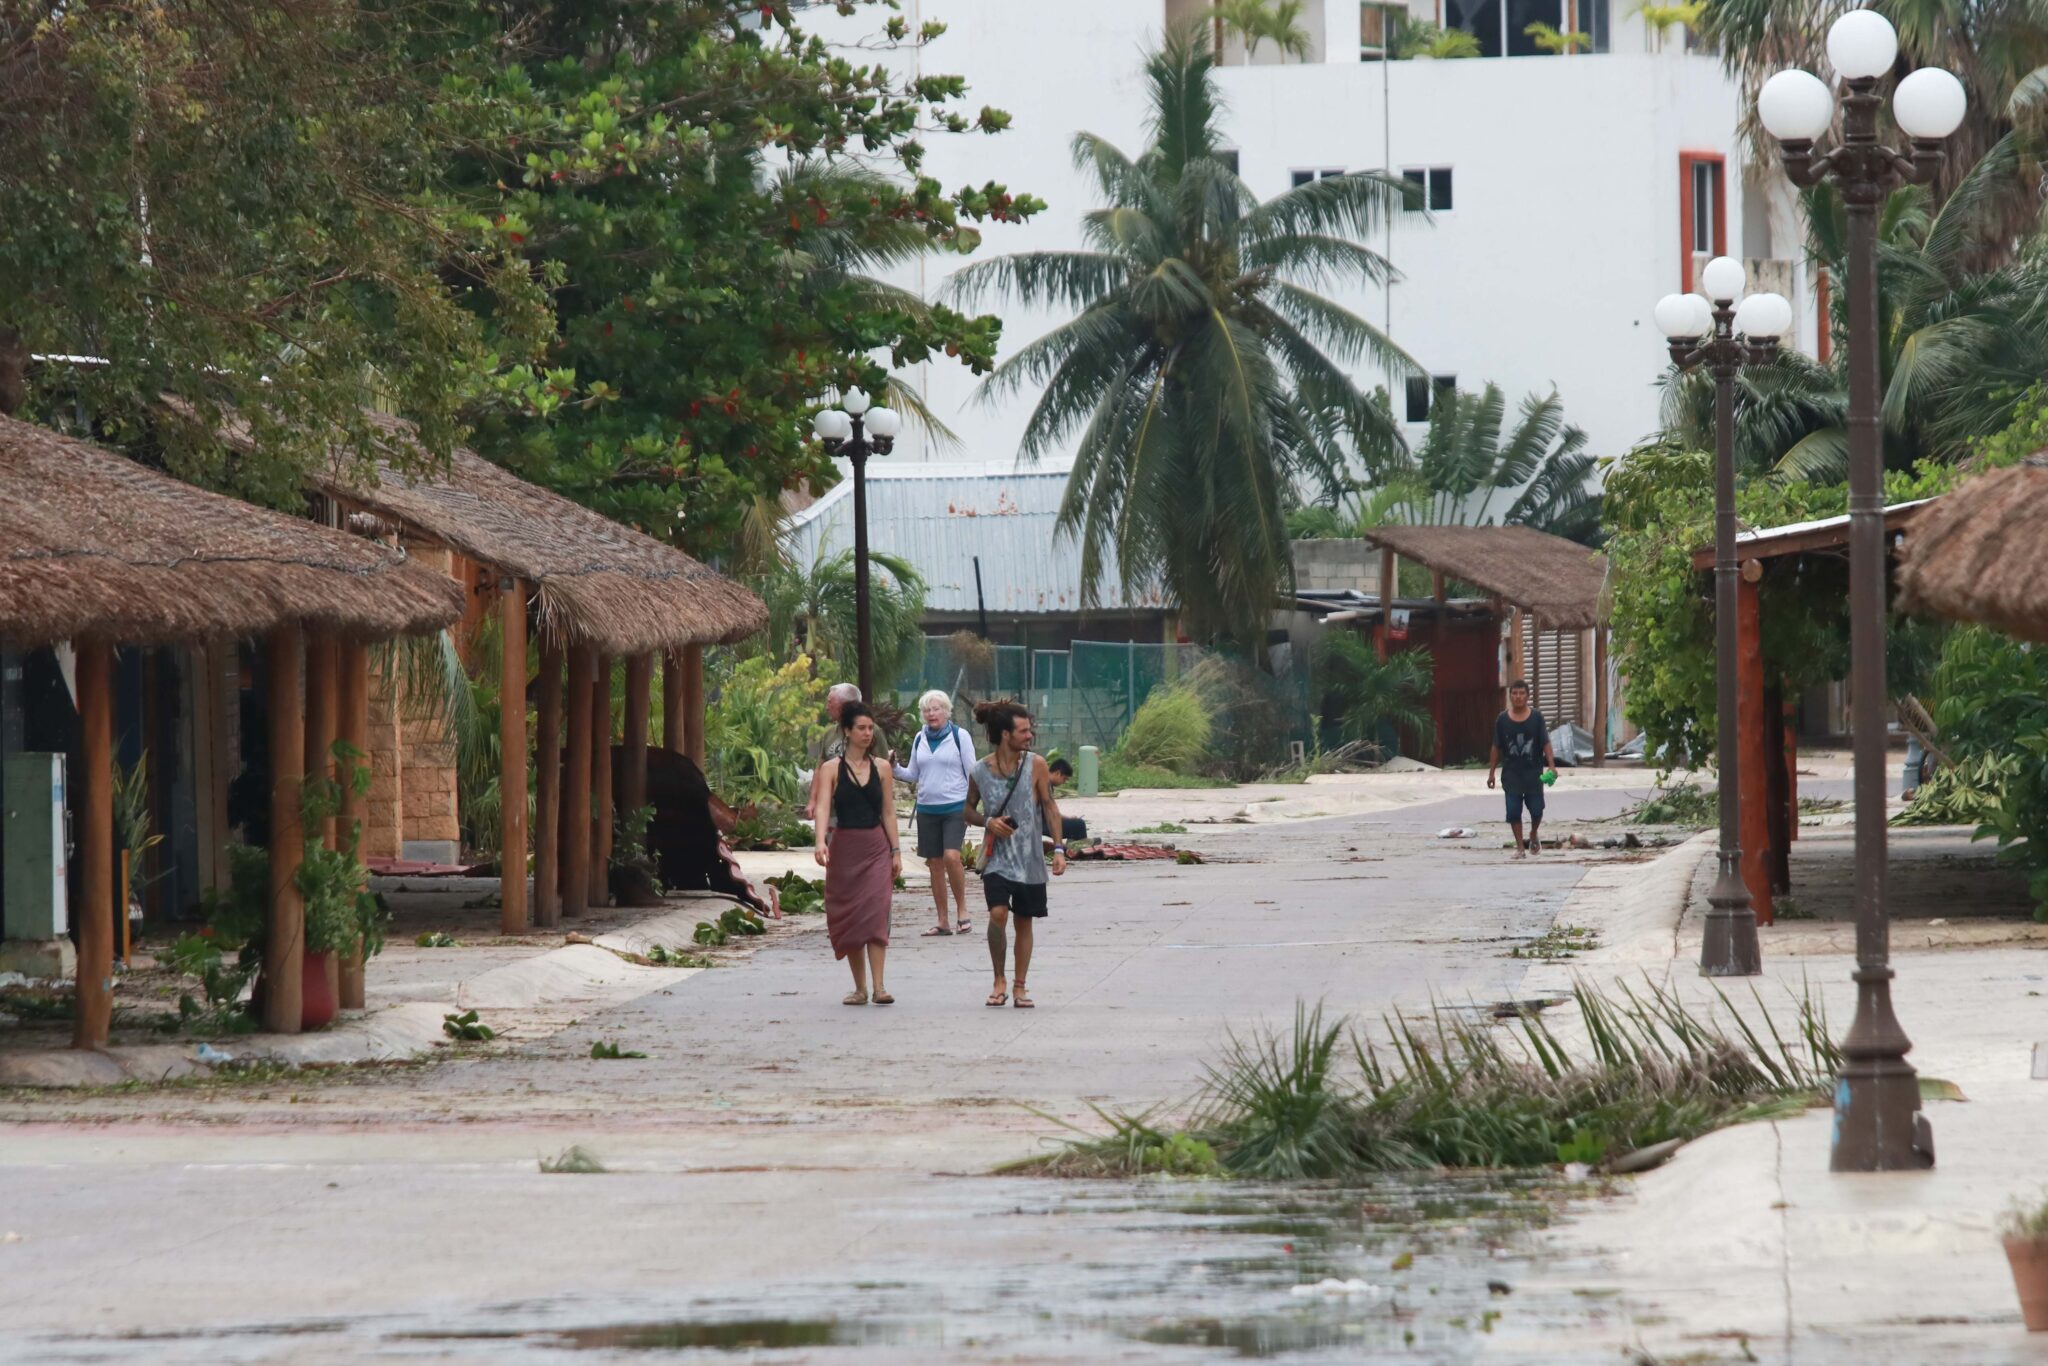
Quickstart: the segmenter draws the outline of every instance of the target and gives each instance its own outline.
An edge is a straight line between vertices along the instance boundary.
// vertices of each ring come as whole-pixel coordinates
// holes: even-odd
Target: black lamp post
[[[862,700],[872,702],[875,696],[871,674],[870,577],[865,479],[865,464],[870,454],[889,455],[900,426],[900,416],[888,407],[871,407],[869,397],[858,388],[846,392],[839,407],[820,410],[813,425],[829,455],[846,455],[852,463],[854,483],[856,618],[858,681]]]
[[[1767,363],[1776,357],[1779,338],[1791,321],[1791,304],[1774,292],[1755,295],[1735,304],[1746,283],[1741,262],[1725,256],[1709,262],[1700,280],[1706,294],[1667,295],[1656,307],[1655,319],[1669,340],[1671,360],[1681,371],[1706,366],[1714,380],[1716,393],[1716,590],[1717,756],[1719,823],[1718,876],[1710,893],[1699,968],[1707,976],[1752,976],[1762,971],[1759,937],[1753,906],[1740,867],[1737,726],[1737,584],[1734,446],[1734,385],[1744,363]]]
[[[1826,85],[1809,73],[1793,69],[1773,75],[1760,92],[1757,112],[1782,147],[1788,177],[1806,188],[1831,178],[1840,189],[1848,219],[1851,684],[1853,692],[1857,1004],[1838,1081],[1831,1170],[1853,1172],[1921,1169],[1933,1165],[1932,1133],[1920,1108],[1918,1078],[1905,1057],[1911,1046],[1892,1009],[1886,902],[1886,703],[1887,562],[1882,501],[1882,444],[1879,423],[1877,209],[1893,183],[1931,181],[1943,162],[1942,142],[1960,125],[1967,97],[1954,75],[1935,68],[1916,70],[1898,83],[1893,116],[1913,145],[1910,159],[1879,142],[1877,81],[1894,69],[1898,37],[1889,22],[1871,10],[1855,10],[1835,21],[1826,40],[1830,61],[1846,84],[1840,145],[1817,156],[1812,143],[1832,126],[1835,101]]]

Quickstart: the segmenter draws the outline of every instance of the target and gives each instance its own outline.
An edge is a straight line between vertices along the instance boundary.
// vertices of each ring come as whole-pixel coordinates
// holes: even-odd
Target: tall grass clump
[[[1164,769],[1181,774],[1193,773],[1207,756],[1211,732],[1211,718],[1194,691],[1180,688],[1156,689],[1139,708],[1117,747],[1117,756],[1129,765]]]
[[[1762,1023],[1755,1026],[1721,995],[1733,1032],[1690,1008],[1670,989],[1649,982],[1641,994],[1624,986],[1608,997],[1580,985],[1572,995],[1584,1040],[1569,1049],[1557,1032],[1533,1015],[1505,1025],[1439,1005],[1425,1022],[1385,1019],[1386,1042],[1374,1043],[1316,1008],[1298,1008],[1292,1032],[1232,1037],[1220,1061],[1212,1065],[1181,1129],[1156,1124],[1151,1115],[1103,1114],[1110,1134],[1084,1137],[1034,1166],[1055,1175],[1100,1175],[1171,1171],[1170,1155],[1198,1150],[1213,1156],[1214,1173],[1268,1180],[1337,1179],[1416,1168],[1525,1168],[1572,1162],[1597,1165],[1669,1140],[1686,1140],[1732,1123],[1790,1113],[1826,1101],[1840,1060],[1822,1010],[1810,993],[1799,998],[1798,1027],[1788,1039],[1759,1007]]]

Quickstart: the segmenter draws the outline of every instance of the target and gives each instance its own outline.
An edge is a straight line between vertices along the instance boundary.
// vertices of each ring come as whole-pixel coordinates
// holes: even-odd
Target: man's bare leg
[[[1007,998],[1008,986],[1006,976],[1007,956],[1007,926],[1010,912],[1007,907],[997,906],[988,909],[987,939],[994,975],[995,984],[987,1001],[988,1005],[1002,1005]],[[1020,922],[1020,937],[1023,928]]]
[[[1515,847],[1513,858],[1518,860],[1524,858],[1527,845],[1524,837],[1522,822],[1514,821],[1509,823],[1514,837]]]
[[[1017,1002],[1021,1003],[1029,1000],[1026,984],[1034,943],[1034,918],[1019,917],[1016,922],[1015,976],[1013,986],[1013,994]]]

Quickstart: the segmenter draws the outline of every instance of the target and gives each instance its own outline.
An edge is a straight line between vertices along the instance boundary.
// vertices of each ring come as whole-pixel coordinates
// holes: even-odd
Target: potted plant
[[[2026,1328],[2032,1332],[2048,1332],[2048,1198],[2016,1203],[2002,1222],[2003,1243],[2020,1301]]]

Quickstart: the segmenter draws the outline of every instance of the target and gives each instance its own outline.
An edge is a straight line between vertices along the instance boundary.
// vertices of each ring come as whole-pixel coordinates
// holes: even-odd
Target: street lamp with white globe
[[[1738,813],[1737,688],[1737,584],[1734,446],[1734,389],[1743,366],[1774,362],[1780,339],[1793,320],[1790,302],[1772,292],[1741,298],[1747,277],[1741,261],[1723,256],[1709,262],[1700,275],[1702,294],[1672,294],[1658,301],[1653,318],[1668,339],[1671,359],[1682,372],[1705,367],[1715,383],[1716,481],[1716,591],[1717,757],[1719,826],[1718,870],[1704,926],[1699,970],[1706,976],[1756,975],[1762,971],[1760,945],[1753,905],[1741,875]]]
[[[855,387],[844,394],[839,407],[820,410],[814,420],[814,430],[829,455],[848,457],[853,467],[854,490],[857,668],[862,700],[874,699],[871,652],[870,576],[865,468],[869,454],[888,455],[901,426],[899,414],[886,407],[873,406],[867,393]]]
[[[1886,703],[1887,554],[1882,501],[1882,445],[1879,421],[1877,211],[1894,183],[1929,183],[1944,164],[1943,142],[1960,126],[1968,102],[1956,76],[1937,67],[1916,70],[1898,82],[1891,101],[1895,120],[1912,144],[1910,157],[1879,142],[1880,80],[1892,71],[1899,53],[1896,31],[1881,14],[1857,9],[1838,18],[1827,36],[1828,58],[1845,85],[1839,145],[1818,155],[1813,145],[1834,122],[1835,100],[1827,86],[1809,72],[1793,70],[1774,74],[1758,94],[1758,116],[1781,145],[1788,177],[1803,188],[1834,180],[1846,208],[1849,258],[1847,354],[1849,387],[1851,689],[1854,742],[1856,1013],[1843,1045],[1830,1169],[1837,1171],[1913,1170],[1933,1165],[1933,1146],[1914,1069],[1904,1059],[1911,1046],[1892,1009],[1886,898]]]

